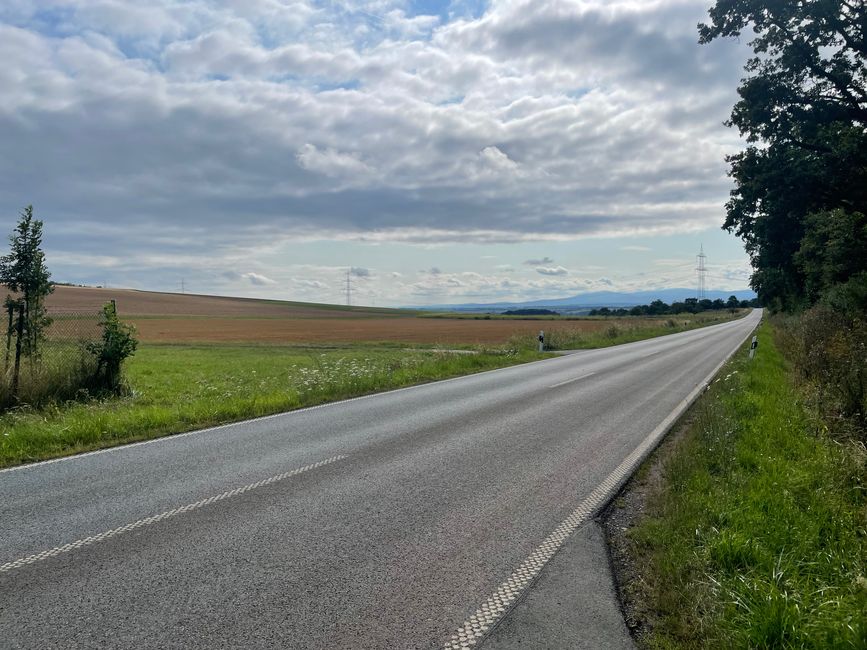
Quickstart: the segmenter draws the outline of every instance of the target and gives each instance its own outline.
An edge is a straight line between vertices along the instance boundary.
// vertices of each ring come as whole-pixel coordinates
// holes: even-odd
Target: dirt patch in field
[[[383,341],[412,343],[475,344],[502,344],[515,334],[535,337],[540,329],[548,331],[565,330],[589,332],[607,329],[613,323],[602,321],[528,321],[410,318],[277,319],[241,318],[131,318],[137,327],[141,341],[152,342],[251,342],[274,343],[338,343],[368,341]]]
[[[380,308],[357,307],[349,308],[336,305],[321,305],[243,298],[153,292],[124,289],[106,289],[86,287],[57,286],[45,303],[53,313],[92,311],[98,312],[104,303],[112,299],[116,300],[119,314],[123,317],[132,316],[204,316],[233,317],[338,319],[343,318],[414,318],[413,312]]]

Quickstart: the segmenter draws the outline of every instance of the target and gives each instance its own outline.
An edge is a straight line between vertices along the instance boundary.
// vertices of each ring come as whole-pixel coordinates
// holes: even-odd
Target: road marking
[[[464,650],[475,647],[504,617],[539,576],[545,565],[560,549],[575,530],[589,519],[615,495],[620,488],[657,445],[675,422],[699,396],[722,367],[754,330],[755,325],[720,363],[674,409],[617,467],[611,474],[607,477],[545,539],[472,615],[443,646],[443,650]]]
[[[586,374],[549,386],[549,388],[555,388],[575,382],[581,380],[596,374],[596,372],[591,372]]]
[[[170,518],[175,516],[201,508],[289,478],[347,458],[345,455],[337,455],[315,463],[291,470],[223,493],[127,524],[123,526],[110,530],[9,562],[0,565],[0,574],[106,540],[111,538]]]

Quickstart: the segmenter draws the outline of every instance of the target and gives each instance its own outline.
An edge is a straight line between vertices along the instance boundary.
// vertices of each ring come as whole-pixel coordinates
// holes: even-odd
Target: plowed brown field
[[[47,299],[46,303],[49,309],[55,311],[98,311],[105,302],[115,299],[120,316],[197,316],[283,318],[316,318],[323,319],[352,317],[356,318],[413,317],[415,312],[382,308],[352,307],[243,298],[154,292],[125,289],[108,289],[85,287],[56,286],[54,291]]]
[[[535,336],[540,329],[597,331],[611,326],[611,321],[574,320],[560,321],[447,319],[418,317],[413,311],[269,301],[251,299],[110,289],[58,286],[46,302],[53,313],[76,312],[96,312],[108,300],[115,299],[122,319],[135,323],[142,342],[249,342],[298,344],[309,343],[350,343],[363,341],[441,344],[500,344],[517,334]]]

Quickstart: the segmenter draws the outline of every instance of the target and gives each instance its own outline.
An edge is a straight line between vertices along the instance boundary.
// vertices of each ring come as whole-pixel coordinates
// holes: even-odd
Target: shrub
[[[121,392],[123,388],[122,375],[122,362],[135,352],[138,342],[135,336],[135,329],[133,325],[121,322],[117,315],[114,303],[108,302],[103,307],[100,323],[102,330],[101,340],[87,344],[87,349],[96,357],[97,365],[94,375],[95,389],[113,392]]]
[[[867,322],[857,312],[846,314],[825,304],[820,304],[797,317],[793,317],[784,322],[784,333],[786,344],[800,378],[810,389],[814,406],[823,416],[844,426],[834,428],[867,442]]]

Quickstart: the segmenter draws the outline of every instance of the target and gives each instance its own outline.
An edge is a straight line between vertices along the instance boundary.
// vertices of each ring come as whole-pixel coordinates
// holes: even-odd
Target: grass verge
[[[0,415],[0,467],[45,459],[299,408],[355,396],[517,364],[542,358],[530,350],[479,350],[474,355],[424,350],[377,349],[362,347],[327,351],[268,345],[219,345],[203,346],[142,344],[126,366],[131,393],[127,398],[59,403],[38,409],[17,408]]]
[[[691,330],[742,318],[752,310],[738,310],[734,312],[724,311],[703,312],[696,314],[684,314],[667,316],[615,317],[590,317],[580,320],[589,320],[604,325],[601,329],[592,332],[581,328],[552,330],[546,333],[546,345],[549,350],[597,349]],[[513,340],[512,344],[518,346],[523,342]]]
[[[526,336],[501,347],[471,347],[460,353],[394,343],[377,344],[361,342],[342,347],[326,346],[301,348],[295,345],[247,344],[205,344],[197,345],[143,344],[125,366],[131,393],[128,397],[93,401],[79,400],[45,405],[39,409],[22,407],[0,414],[0,467],[36,461],[266,415],[336,400],[513,365],[543,358],[536,351],[536,339]],[[626,328],[615,325],[598,334],[557,332],[552,340],[557,349],[601,347],[673,333],[730,319],[732,315],[699,316]]]
[[[775,345],[770,324],[759,329],[759,355],[750,363],[742,350],[692,409],[690,422],[675,447],[651,458],[636,479],[655,470],[659,477],[649,482],[638,522],[624,534],[629,564],[637,568],[620,588],[628,614],[638,613],[644,633],[636,639],[645,648],[867,648],[867,579],[865,575],[865,455],[863,447],[834,443],[806,410],[791,382],[789,367]]]

